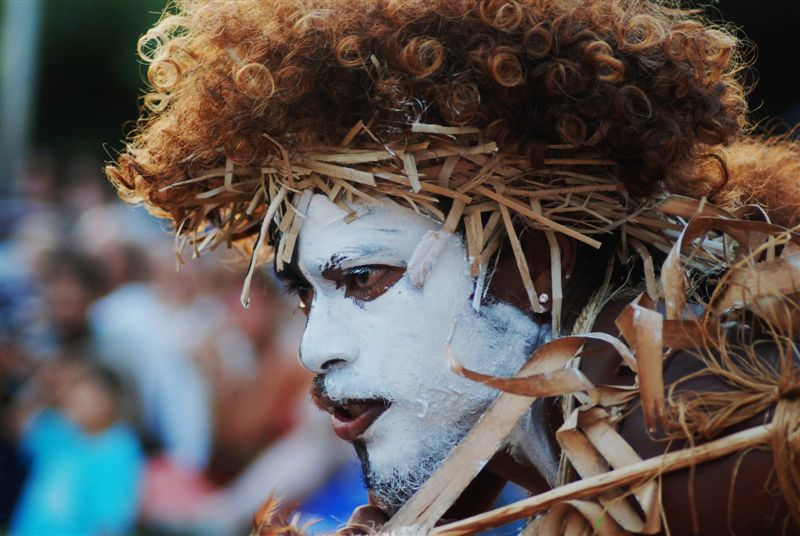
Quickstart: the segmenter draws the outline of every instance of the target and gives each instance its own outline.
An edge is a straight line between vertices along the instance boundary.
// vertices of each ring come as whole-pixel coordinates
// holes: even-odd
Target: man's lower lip
[[[336,415],[332,415],[332,421],[334,433],[339,437],[344,440],[352,442],[365,432],[374,422],[389,407],[382,405],[376,405],[375,407],[368,410],[357,418],[349,420],[341,420]]]

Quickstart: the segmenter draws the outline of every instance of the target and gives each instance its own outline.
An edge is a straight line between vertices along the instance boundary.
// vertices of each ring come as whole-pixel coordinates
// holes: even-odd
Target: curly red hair
[[[128,200],[145,202],[150,208],[181,222],[183,215],[182,202],[198,192],[194,185],[162,191],[164,186],[224,165],[227,158],[242,166],[254,165],[277,150],[270,136],[289,148],[309,144],[337,144],[358,120],[367,121],[378,136],[390,138],[406,131],[412,122],[479,127],[505,151],[527,154],[534,166],[543,159],[546,144],[567,144],[619,162],[618,175],[632,195],[653,195],[667,184],[678,189],[689,184],[706,194],[721,177],[717,171],[697,179],[717,145],[735,140],[745,122],[746,106],[737,72],[742,64],[736,38],[728,32],[703,20],[697,13],[639,0],[246,0],[233,2],[181,0],[140,42],[140,54],[149,64],[150,91],[144,95],[145,111],[124,152],[106,170]]]

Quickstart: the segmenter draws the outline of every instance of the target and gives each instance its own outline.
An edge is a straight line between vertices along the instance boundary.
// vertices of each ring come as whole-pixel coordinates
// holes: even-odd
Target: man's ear
[[[525,228],[518,236],[539,299],[539,304],[548,312],[552,306],[551,245],[544,231]],[[489,287],[489,292],[492,297],[506,303],[510,303],[523,310],[532,310],[511,246],[505,244],[500,253]],[[562,285],[566,286],[563,280],[571,277],[576,261],[577,246],[574,240],[562,234],[554,233],[555,241],[558,245],[562,278]]]

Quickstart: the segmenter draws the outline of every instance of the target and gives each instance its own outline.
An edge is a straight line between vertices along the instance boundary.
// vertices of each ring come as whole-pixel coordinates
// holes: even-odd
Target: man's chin
[[[402,472],[396,468],[388,468],[372,463],[370,459],[370,452],[363,439],[358,439],[352,442],[360,462],[365,486],[368,490],[372,501],[376,501],[378,506],[387,514],[392,515],[415,493],[430,474],[420,475],[408,479],[408,472]]]
[[[393,472],[388,473],[371,470],[365,474],[365,482],[371,496],[387,514],[392,515],[411,498],[431,475],[432,471],[422,472]]]
[[[391,519],[398,511],[422,486],[435,471],[437,467],[431,468],[424,477],[421,473],[410,479],[407,475],[390,474],[388,476],[370,469],[368,462],[365,466],[364,481],[370,495],[370,504],[376,506]],[[462,493],[440,520],[440,524],[456,521],[488,511],[494,504],[506,482],[484,469]]]
[[[439,467],[451,451],[465,435],[467,431],[458,426],[453,426],[460,431],[438,436],[436,444],[423,443],[412,445],[404,444],[408,438],[399,438],[395,441],[382,441],[378,444],[360,439],[353,442],[357,454],[361,462],[364,482],[372,497],[384,511],[391,515],[413,496]]]

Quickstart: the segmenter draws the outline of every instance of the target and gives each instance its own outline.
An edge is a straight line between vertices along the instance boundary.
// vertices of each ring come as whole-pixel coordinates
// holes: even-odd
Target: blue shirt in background
[[[88,435],[56,410],[46,410],[34,417],[25,431],[21,447],[30,460],[30,472],[12,518],[10,535],[104,535],[125,533],[133,529],[138,507],[138,495],[144,460],[137,437],[130,427],[118,423],[96,435]]]
[[[305,521],[315,520],[314,524],[308,527],[308,533],[313,535],[320,534],[330,534],[345,525],[354,509],[367,503],[368,497],[364,484],[360,465],[355,461],[345,464],[328,479],[324,484],[302,503],[298,509],[302,514],[301,520]]]

